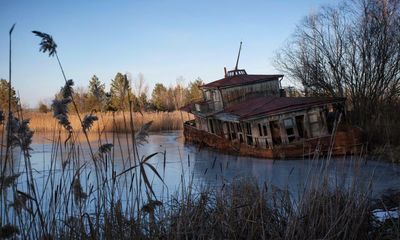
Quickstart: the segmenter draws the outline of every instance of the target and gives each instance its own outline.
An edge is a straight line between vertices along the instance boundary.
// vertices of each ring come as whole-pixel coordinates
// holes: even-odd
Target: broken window
[[[271,134],[272,140],[274,145],[278,145],[282,143],[280,133],[280,127],[278,121],[271,121],[270,124]]]
[[[229,135],[229,139],[232,140],[236,139],[237,137],[235,129],[235,127],[234,123],[230,122],[226,124],[228,125],[227,126]]]
[[[246,129],[246,131],[247,135],[251,135],[252,133],[251,128],[251,124],[249,123],[245,123]]]
[[[240,123],[236,123],[237,129],[238,132],[242,132],[242,128]]]
[[[295,140],[294,125],[293,119],[291,118],[287,118],[286,120],[285,118],[283,122],[286,130],[286,131],[289,143],[290,142],[291,142]]]
[[[260,124],[260,123],[258,124],[259,136],[268,136],[267,127],[265,124]]]
[[[320,134],[320,125],[317,114],[315,113],[313,113],[309,115],[310,129],[313,137],[318,137]]]
[[[267,126],[265,125],[263,125],[263,131],[264,135],[262,136],[268,136]]]
[[[296,124],[298,131],[299,137],[302,138],[308,138],[306,128],[305,130],[304,121],[304,115],[300,115],[295,117]]]
[[[259,138],[256,138],[256,142],[257,146],[265,148],[269,148],[267,137],[268,135],[267,126],[266,124],[259,123],[257,124],[258,126]]]
[[[241,144],[242,143],[244,142],[242,127],[240,123],[235,123],[236,128],[237,132],[237,135]]]
[[[214,127],[212,119],[209,119],[210,132],[214,134],[215,133],[214,128]]]
[[[246,132],[247,138],[247,144],[249,145],[253,145],[253,141],[252,134],[251,124],[249,123],[245,123]]]

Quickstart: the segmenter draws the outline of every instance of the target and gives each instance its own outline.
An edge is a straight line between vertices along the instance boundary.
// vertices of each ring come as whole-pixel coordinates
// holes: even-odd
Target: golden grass
[[[172,112],[146,112],[142,115],[139,113],[134,113],[134,124],[135,128],[139,128],[144,123],[151,121],[154,121],[149,131],[160,131],[179,130],[183,129],[183,122],[193,118],[191,115],[185,112],[177,111]],[[113,129],[113,113],[95,113],[99,120],[93,125],[93,130],[100,129],[101,131],[112,132],[130,132],[129,123],[130,119],[129,112],[119,112],[115,114],[115,129]],[[30,128],[36,132],[47,133],[51,133],[58,130],[59,126],[51,113],[28,112],[24,114],[24,118],[30,118]],[[81,128],[80,123],[76,114],[69,114],[70,121],[74,129],[78,132]],[[81,114],[82,119],[86,114]]]

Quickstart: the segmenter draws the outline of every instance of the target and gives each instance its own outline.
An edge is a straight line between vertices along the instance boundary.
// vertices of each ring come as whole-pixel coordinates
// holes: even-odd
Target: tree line
[[[127,111],[130,107],[135,111],[172,111],[177,110],[189,103],[197,101],[203,98],[202,92],[199,86],[203,85],[203,81],[199,78],[191,81],[186,87],[183,82],[183,78],[178,78],[176,84],[168,87],[161,83],[156,84],[150,96],[148,94],[148,87],[145,82],[143,74],[139,74],[137,78],[133,80],[128,76],[121,73],[117,73],[111,82],[109,90],[107,92],[105,83],[101,82],[97,76],[93,75],[89,82],[87,88],[80,87],[76,88],[73,94],[73,98],[77,105],[79,111],[83,112],[100,111]],[[43,102],[39,102],[39,111],[46,112],[50,110],[48,106]],[[56,93],[56,99],[60,97],[60,93]]]

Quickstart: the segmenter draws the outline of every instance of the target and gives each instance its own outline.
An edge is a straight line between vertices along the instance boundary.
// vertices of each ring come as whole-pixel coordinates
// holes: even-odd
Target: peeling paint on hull
[[[293,143],[272,148],[260,148],[236,142],[233,142],[220,136],[198,129],[188,124],[184,124],[184,134],[185,142],[199,145],[201,147],[205,146],[219,150],[222,152],[237,155],[271,159],[285,159],[302,158],[312,156],[316,154],[330,154],[334,156],[353,155],[358,154],[362,151],[363,147],[361,135],[362,135],[360,130],[356,128],[350,128],[345,131],[338,131],[334,137],[330,135],[318,138],[304,140]]]

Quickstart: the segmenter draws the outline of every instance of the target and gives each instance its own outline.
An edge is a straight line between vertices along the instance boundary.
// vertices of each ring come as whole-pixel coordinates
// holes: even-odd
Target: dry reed
[[[151,121],[153,122],[149,130],[153,132],[161,131],[182,130],[183,128],[183,122],[193,118],[191,115],[184,112],[175,111],[173,112],[144,112],[143,115],[139,113],[134,113],[134,121],[137,121],[134,126],[139,126],[147,122]],[[29,112],[24,113],[24,118],[30,119],[30,127],[33,131],[43,133],[51,133],[58,130],[58,125],[51,113]],[[124,125],[123,113],[125,117],[129,116],[129,112],[122,113],[122,112],[115,113],[115,131],[113,127],[113,116],[111,112],[107,113],[97,113],[99,127],[95,123],[95,128],[100,127],[100,130],[106,132],[130,132],[129,126]],[[81,128],[79,118],[74,114],[69,114],[70,119],[69,119],[74,130],[78,132]]]

